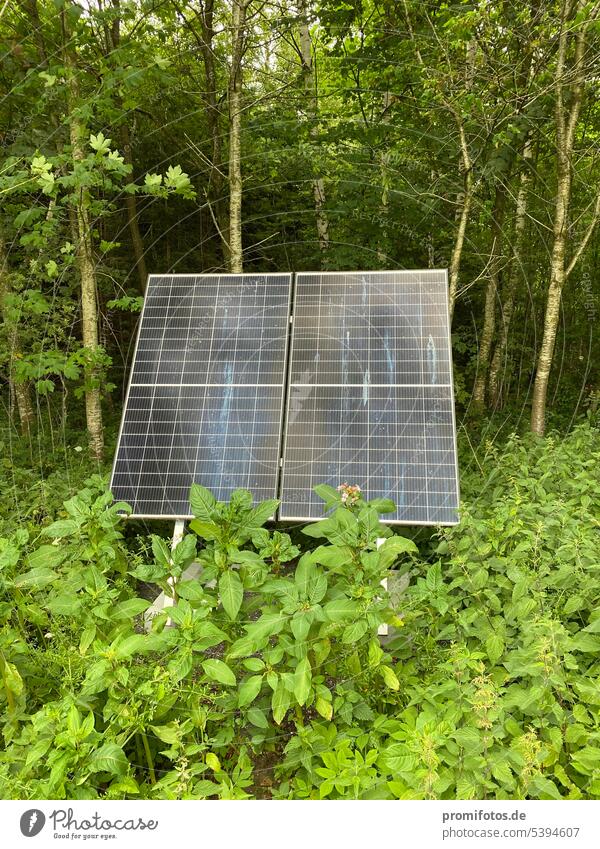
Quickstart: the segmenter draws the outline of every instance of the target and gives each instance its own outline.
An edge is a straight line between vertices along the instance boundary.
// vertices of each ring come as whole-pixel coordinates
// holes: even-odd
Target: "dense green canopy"
[[[278,3],[159,0],[26,0],[3,6],[0,29],[3,45],[1,117],[2,147],[0,232],[3,324],[0,363],[7,407],[26,431],[43,415],[74,427],[85,409],[92,455],[102,457],[104,428],[111,439],[137,311],[148,271],[274,270],[449,267],[459,414],[504,410],[530,414],[532,429],[542,434],[547,416],[567,422],[596,406],[598,383],[595,342],[598,191],[597,4],[575,0],[539,5],[360,1]]]

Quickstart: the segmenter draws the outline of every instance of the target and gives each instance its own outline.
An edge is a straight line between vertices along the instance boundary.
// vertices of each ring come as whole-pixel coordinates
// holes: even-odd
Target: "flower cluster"
[[[343,483],[336,488],[341,494],[341,499],[344,504],[349,507],[354,506],[359,500],[361,496],[361,488],[357,485],[350,485],[346,483]]]

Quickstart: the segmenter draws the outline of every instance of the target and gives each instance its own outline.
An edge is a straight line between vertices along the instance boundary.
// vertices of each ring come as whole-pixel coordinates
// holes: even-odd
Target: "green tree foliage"
[[[410,0],[300,0],[286,4],[181,0],[27,0],[0,5],[0,402],[0,794],[13,798],[599,798],[598,453],[598,215],[598,2],[424,4]],[[115,439],[146,271],[222,272],[242,263],[246,271],[449,267],[463,509],[460,527],[408,536],[392,535],[383,522],[390,503],[370,503],[319,486],[329,517],[304,530],[270,526],[276,503],[255,504],[247,492],[236,492],[227,505],[194,486],[191,530],[172,552],[158,523],[145,532],[122,522],[102,477]],[[173,602],[143,630],[155,586]],[[527,435],[535,383],[534,429],[544,440]],[[391,627],[387,641],[376,637],[382,623]]]

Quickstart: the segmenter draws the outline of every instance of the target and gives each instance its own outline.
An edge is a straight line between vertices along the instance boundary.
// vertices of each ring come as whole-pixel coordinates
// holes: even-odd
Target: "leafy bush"
[[[585,425],[560,442],[511,439],[503,453],[489,446],[486,462],[492,473],[475,481],[459,527],[440,530],[420,557],[414,544],[379,522],[391,503],[342,497],[330,487],[318,487],[330,515],[293,535],[265,528],[277,502],[253,503],[249,492],[236,491],[228,504],[217,503],[209,491],[195,485],[190,498],[196,518],[174,552],[160,536],[151,537],[152,560],[132,552],[122,534],[121,505],[112,505],[99,477],[91,479],[55,520],[37,531],[20,529],[0,541],[0,658],[3,746],[0,752],[0,794],[7,798],[592,798],[600,796],[598,511],[600,502],[598,432]],[[151,604],[139,594],[146,581],[159,586],[173,599],[144,632],[142,617]],[[384,621],[392,627],[390,637],[379,640],[376,631]],[[389,593],[379,583],[395,565]]]

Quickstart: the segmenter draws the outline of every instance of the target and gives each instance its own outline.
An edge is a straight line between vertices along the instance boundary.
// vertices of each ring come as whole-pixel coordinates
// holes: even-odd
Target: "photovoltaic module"
[[[129,503],[137,517],[189,518],[189,486],[195,481],[211,489],[219,500],[226,500],[235,488],[249,488],[257,500],[280,497],[280,520],[308,520],[322,516],[322,503],[312,490],[317,483],[358,484],[367,498],[384,497],[394,499],[398,509],[385,520],[407,524],[455,524],[458,520],[458,483],[446,271],[419,271],[309,273],[287,274],[201,275],[151,275],[139,331],[111,483],[114,496]]]
[[[149,277],[111,483],[114,497],[129,503],[138,517],[189,518],[189,488],[194,481],[211,489],[218,500],[226,500],[235,488],[251,489],[257,501],[276,497],[277,492],[292,275],[288,274],[241,275],[153,275]]]
[[[446,271],[397,271],[389,272],[297,273],[296,278],[280,512],[280,519],[312,519],[322,515],[322,502],[313,491],[315,484],[358,484],[366,498],[389,497],[397,504],[397,511],[384,519],[409,524],[453,524],[457,522],[458,488]]]

